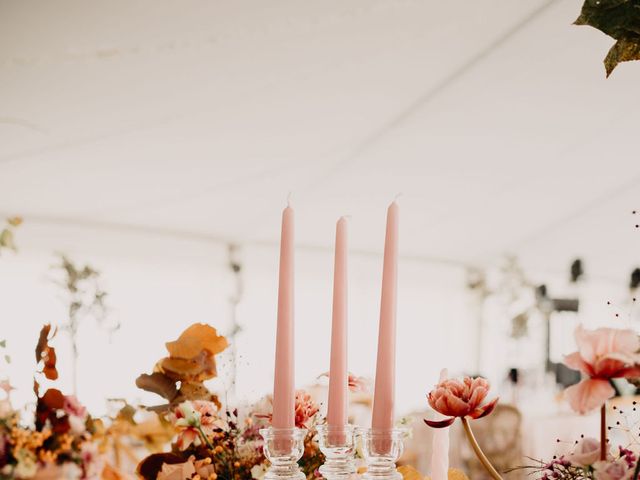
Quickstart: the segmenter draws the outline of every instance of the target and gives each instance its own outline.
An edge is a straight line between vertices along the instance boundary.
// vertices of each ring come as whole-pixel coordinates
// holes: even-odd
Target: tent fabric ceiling
[[[385,206],[401,192],[404,255],[485,263],[508,251],[518,253],[533,264],[554,267],[576,255],[592,256],[602,270],[625,270],[638,242],[630,216],[640,179],[636,150],[638,98],[634,93],[640,79],[640,66],[624,63],[605,81],[601,60],[612,42],[595,30],[570,26],[581,6],[580,0],[493,0],[436,2],[432,0],[286,1],[142,1],[86,2],[75,0],[39,3],[0,1],[0,210],[36,220],[155,228],[245,242],[277,242],[279,214],[289,191],[298,212],[298,239],[302,245],[331,246],[335,218],[345,213],[353,216],[352,241],[355,250],[381,249]]]

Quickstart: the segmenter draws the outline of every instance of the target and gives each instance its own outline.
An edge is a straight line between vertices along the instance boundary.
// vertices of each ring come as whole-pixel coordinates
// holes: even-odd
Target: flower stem
[[[600,423],[600,460],[602,461],[606,460],[607,446],[606,409],[606,402],[601,406]]]
[[[467,438],[471,445],[478,459],[482,464],[487,471],[494,480],[503,480],[500,475],[490,462],[481,449],[472,431],[467,418],[462,416],[461,419]]]
[[[212,444],[202,429],[201,426],[198,426],[197,429],[200,435],[206,444],[209,449],[213,449],[214,448]]]

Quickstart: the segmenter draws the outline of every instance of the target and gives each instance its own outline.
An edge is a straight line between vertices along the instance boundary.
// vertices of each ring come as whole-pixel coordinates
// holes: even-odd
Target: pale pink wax
[[[333,305],[332,319],[330,373],[328,403],[327,422],[330,427],[341,427],[347,423],[347,399],[348,383],[347,360],[347,220],[343,217],[337,222],[336,231],[335,256],[334,265]]]
[[[441,428],[439,429],[435,429],[433,435],[433,444],[431,462],[431,476],[432,480],[448,480],[449,458],[449,428]],[[447,369],[442,369],[440,376],[440,382],[441,382],[447,379]]]
[[[294,213],[292,208],[288,206],[283,210],[281,237],[279,275],[277,323],[276,344],[272,427],[277,428],[293,428],[295,412],[294,361]]]
[[[396,325],[397,281],[399,209],[397,203],[393,202],[389,207],[387,213],[386,236],[385,240],[380,315],[376,372],[372,422],[372,429],[377,430],[388,430],[393,428],[394,422]]]

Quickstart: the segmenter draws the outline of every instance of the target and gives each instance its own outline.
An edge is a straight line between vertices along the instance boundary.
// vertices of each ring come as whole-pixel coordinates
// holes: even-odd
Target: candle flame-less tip
[[[287,207],[291,207],[291,201],[292,193],[290,190],[287,195],[287,200],[286,198],[287,206]]]
[[[392,203],[397,203],[398,199],[402,196],[404,195],[402,194],[404,193],[400,192],[396,194]]]

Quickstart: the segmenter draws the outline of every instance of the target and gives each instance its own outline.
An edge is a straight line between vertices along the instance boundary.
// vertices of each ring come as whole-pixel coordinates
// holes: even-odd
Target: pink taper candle
[[[387,213],[386,236],[385,241],[380,314],[374,400],[373,405],[372,428],[376,430],[385,430],[392,429],[394,425],[395,383],[396,318],[397,290],[398,238],[399,211],[398,204],[394,201],[389,207]]]
[[[327,422],[330,427],[341,427],[347,423],[347,396],[348,384],[347,361],[347,220],[343,217],[337,222],[336,233],[334,271],[333,300],[331,343],[330,373],[328,403]]]
[[[448,480],[449,458],[449,428],[433,429],[433,444],[431,460],[431,476],[432,480]],[[444,368],[441,372],[439,381],[441,382],[447,379],[447,370]]]
[[[294,361],[294,213],[292,207],[288,206],[283,210],[280,251],[278,303],[275,364],[272,427],[277,428],[293,428],[295,412]]]

